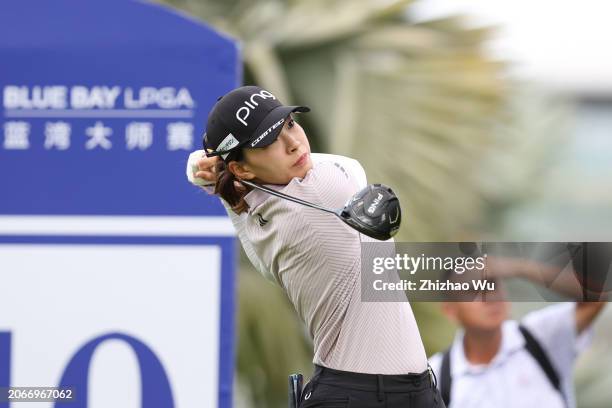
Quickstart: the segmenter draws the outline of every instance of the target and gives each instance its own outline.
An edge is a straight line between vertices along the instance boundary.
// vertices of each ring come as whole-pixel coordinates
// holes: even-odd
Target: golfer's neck
[[[501,345],[502,337],[502,331],[500,326],[499,328],[489,331],[474,330],[466,329],[465,331],[463,343],[466,359],[472,364],[489,364],[498,352]]]

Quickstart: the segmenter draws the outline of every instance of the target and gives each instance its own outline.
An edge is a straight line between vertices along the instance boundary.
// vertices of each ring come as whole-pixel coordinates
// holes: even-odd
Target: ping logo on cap
[[[244,101],[244,106],[240,107],[235,113],[236,119],[240,121],[244,126],[248,126],[246,120],[249,116],[251,112],[251,109],[255,109],[258,105],[254,98],[258,96],[263,99],[277,99],[274,95],[269,92],[265,90],[261,90],[260,92],[254,93],[251,95],[249,99]]]

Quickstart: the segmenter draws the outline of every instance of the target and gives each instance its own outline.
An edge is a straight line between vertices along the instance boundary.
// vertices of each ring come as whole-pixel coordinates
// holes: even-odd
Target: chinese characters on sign
[[[55,148],[59,150],[67,150],[70,146],[70,141],[71,127],[69,123],[62,121],[55,122],[45,122],[45,140],[44,145],[45,149],[50,149]]]
[[[22,121],[9,121],[4,124],[4,140],[3,147],[8,150],[10,149],[17,150],[25,150],[29,148],[29,140],[30,124],[26,122]]]
[[[192,117],[195,104],[187,88],[161,87],[163,88],[143,87],[138,90],[127,87],[123,89],[119,86],[94,86],[90,88],[82,86],[28,86],[6,85],[3,90],[3,103],[5,120],[2,126],[2,141],[0,147],[5,150],[27,150],[35,146],[37,142],[30,136],[34,133],[44,134],[44,139],[40,142],[46,150],[66,151],[72,147],[83,146],[87,150],[108,150],[120,148],[130,151],[144,151],[159,143],[163,143],[168,151],[184,150],[189,151],[194,149],[194,127],[192,123],[184,120]],[[70,119],[78,119],[87,123],[84,132],[74,132]],[[29,119],[46,119],[40,130]],[[164,140],[154,140],[155,129],[163,134]],[[136,117],[150,120],[134,120]]]
[[[31,130],[30,123],[23,121],[6,121],[3,126],[3,140],[2,147],[6,150],[28,150],[31,146],[30,136]],[[166,148],[171,151],[180,150],[193,151],[194,141],[193,133],[194,129],[193,124],[188,122],[171,122],[166,125]],[[153,122],[129,122],[125,128],[124,143],[126,150],[146,150],[153,145]],[[48,150],[68,150],[71,146],[71,124],[64,121],[50,121],[44,123],[44,148]],[[92,125],[86,128],[85,134],[87,138],[84,143],[86,150],[100,149],[109,150],[113,147],[113,128],[107,126],[101,121],[95,121]]]

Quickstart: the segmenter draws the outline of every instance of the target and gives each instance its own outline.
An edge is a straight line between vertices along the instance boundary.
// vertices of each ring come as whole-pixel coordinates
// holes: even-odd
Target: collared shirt
[[[563,303],[544,308],[530,313],[523,318],[522,323],[533,335],[547,354],[560,379],[563,396],[554,388],[537,362],[525,348],[525,340],[518,327],[518,322],[510,320],[502,324],[502,340],[500,349],[489,365],[474,365],[467,360],[464,352],[463,331],[458,331],[451,347],[450,358],[452,385],[450,392],[450,406],[454,408],[482,408],[497,407],[520,408],[525,407],[566,408],[565,400],[570,408],[575,408],[573,377],[574,361],[579,351],[583,350],[589,342],[591,333],[589,329],[578,337],[576,332],[575,303]],[[430,363],[439,380],[442,357],[442,352],[430,357]]]
[[[251,260],[265,276],[277,283],[284,289],[301,319],[305,322],[314,343],[314,363],[339,370],[381,374],[401,374],[425,371],[427,364],[425,352],[409,302],[361,302],[361,242],[373,240],[352,229],[332,214],[300,205],[253,189],[245,198],[250,207],[248,213],[233,218],[241,241]],[[356,160],[330,155],[313,155],[313,167],[303,179],[294,178],[287,186],[270,186],[295,197],[331,208],[341,208],[366,182],[363,170]]]
[[[264,265],[255,251],[252,244],[246,235],[245,228],[245,224],[248,217],[248,213],[243,213],[239,215],[233,212],[228,204],[223,200],[221,200],[235,229],[240,242],[247,257],[257,271],[270,281],[275,282],[275,278],[271,273]],[[367,179],[364,170],[358,161],[344,156],[319,153],[311,153],[311,160],[313,164],[330,161],[338,164],[342,170],[348,172],[360,188],[367,186]],[[270,185],[266,186],[281,191],[284,186]],[[208,193],[213,194],[213,187],[203,187]],[[268,197],[265,194],[260,196],[261,201]]]

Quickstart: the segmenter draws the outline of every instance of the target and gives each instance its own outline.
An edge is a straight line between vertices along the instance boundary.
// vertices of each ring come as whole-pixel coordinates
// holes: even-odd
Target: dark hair
[[[244,160],[244,155],[242,149],[240,149],[234,153],[232,153],[228,156],[227,161],[221,160],[215,165],[215,173],[217,177],[214,190],[214,194],[218,195],[229,204],[231,208],[237,215],[247,211],[249,208],[244,198],[251,189],[246,186],[236,187],[234,183],[238,180],[230,170],[228,164],[232,161],[240,161]]]

